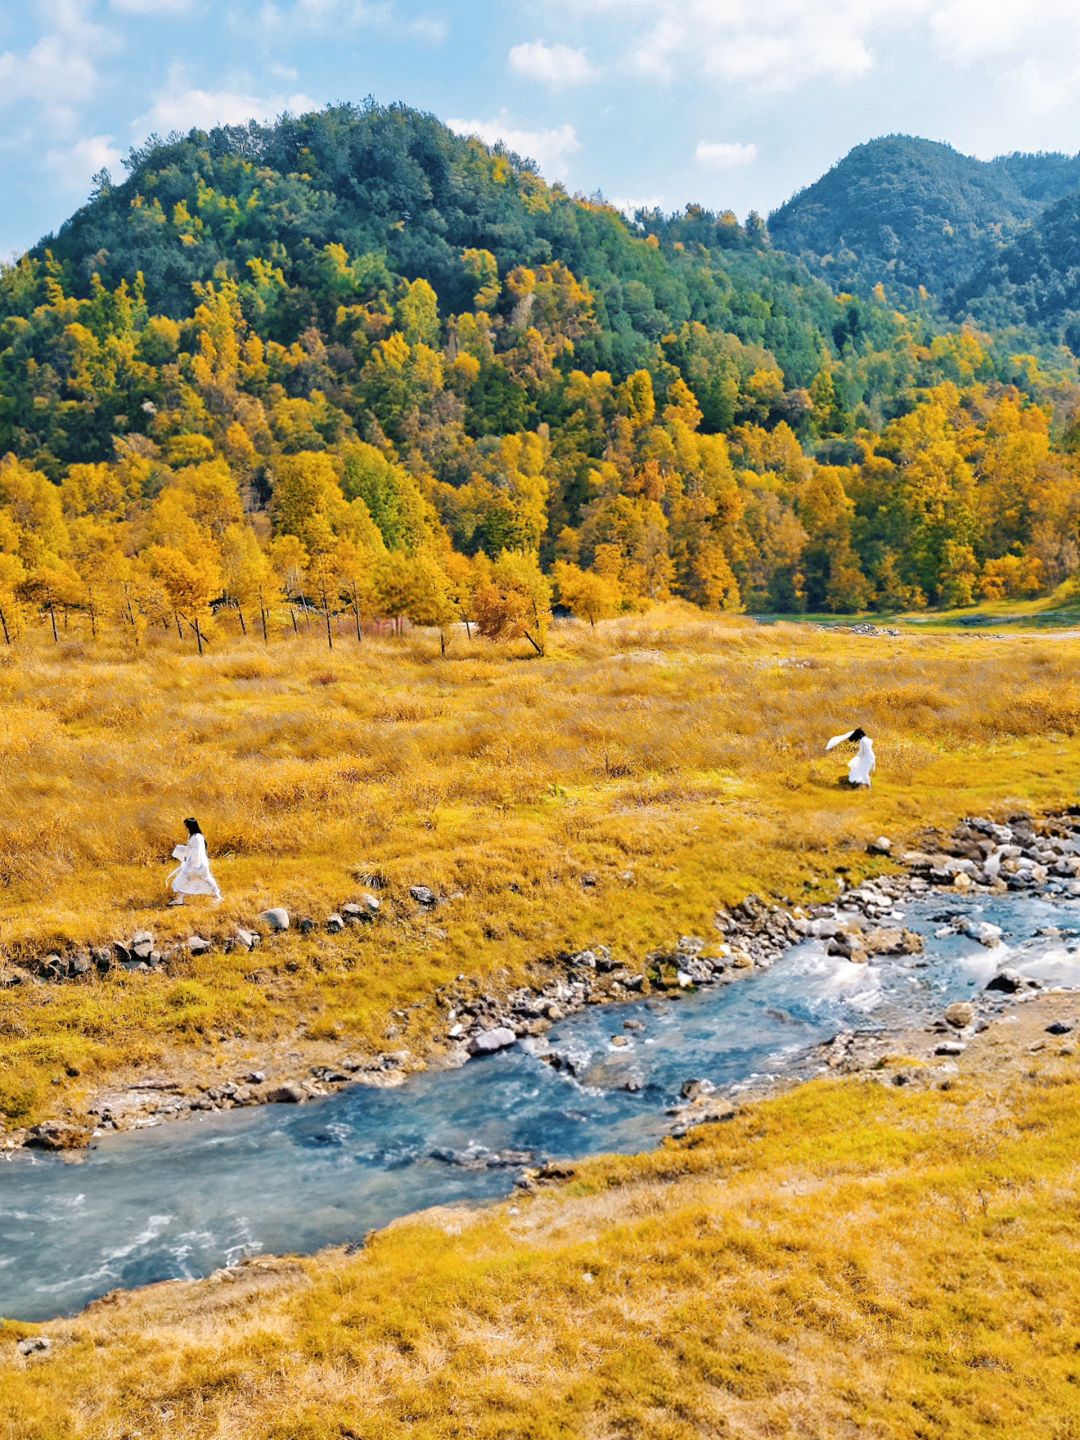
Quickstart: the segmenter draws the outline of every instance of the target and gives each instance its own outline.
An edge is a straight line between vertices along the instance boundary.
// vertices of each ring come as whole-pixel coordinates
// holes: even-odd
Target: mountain
[[[1051,374],[1013,359],[1014,350],[889,299],[838,293],[754,224],[692,206],[674,217],[642,212],[631,223],[604,202],[571,196],[517,156],[455,134],[431,115],[373,103],[150,141],[66,223],[0,276],[0,643],[60,604],[131,628],[188,625],[200,645],[223,604],[265,616],[301,599],[330,613],[341,606],[433,624],[467,614],[493,634],[535,632],[553,582],[564,605],[591,618],[677,596],[714,609],[889,609],[1037,593],[1069,578],[1075,552],[1080,463],[1055,448],[1049,409],[1071,405],[1067,356]],[[1065,185],[1070,162],[1025,158],[975,170],[1030,205]]]
[[[990,256],[958,288],[951,304],[955,314],[969,314],[979,325],[995,329],[1015,327],[1038,334],[1045,341],[1066,345],[1075,354],[1080,355],[1080,192],[1074,192],[1044,210],[1036,220],[1010,243]]]
[[[976,270],[990,262],[996,251],[1046,208],[1080,186],[1080,157],[1057,154],[1012,154],[986,162],[962,154],[947,145],[895,134],[856,147],[817,181],[795,195],[768,219],[774,244],[800,257],[835,288],[867,291],[880,281],[898,293],[926,291],[945,299]]]
[[[386,276],[430,282],[444,315],[469,307],[480,288],[469,250],[482,248],[493,256],[500,273],[558,262],[591,286],[598,324],[574,351],[582,362],[627,374],[661,333],[692,319],[774,350],[794,383],[809,384],[830,341],[832,294],[784,256],[775,256],[738,225],[696,209],[672,228],[664,254],[611,207],[571,198],[559,185],[548,187],[531,165],[456,134],[434,118],[401,105],[369,105],[341,105],[301,117],[152,140],[131,154],[124,182],[102,184],[89,204],[31,251],[33,261],[55,263],[67,293],[86,294],[95,274],[107,288],[140,275],[147,305],[178,319],[190,314],[194,286],[227,277],[244,284],[263,261],[281,272],[288,298],[279,294],[263,323],[272,337],[287,342],[330,317],[325,249],[340,245],[352,256],[377,256]],[[763,295],[756,319],[734,293]]]

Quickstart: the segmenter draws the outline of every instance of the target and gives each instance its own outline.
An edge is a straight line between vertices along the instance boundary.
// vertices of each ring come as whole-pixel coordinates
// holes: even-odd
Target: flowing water
[[[705,1078],[729,1093],[765,1077],[812,1073],[814,1046],[843,1029],[893,1029],[927,1021],[953,1000],[971,997],[1006,963],[1051,985],[1080,985],[1080,904],[1011,895],[977,900],[930,896],[899,907],[905,923],[928,938],[925,954],[855,963],[825,955],[823,942],[809,941],[792,949],[768,971],[674,1000],[657,998],[587,1009],[554,1026],[547,1037],[554,1051],[572,1060],[578,1079],[518,1047],[453,1070],[427,1071],[394,1090],[354,1087],[304,1105],[242,1109],[102,1138],[81,1162],[21,1152],[0,1163],[0,1315],[31,1321],[71,1312],[111,1289],[199,1275],[256,1253],[310,1252],[328,1244],[360,1240],[372,1228],[435,1203],[478,1202],[510,1191],[515,1168],[484,1165],[489,1152],[528,1152],[538,1159],[648,1149],[672,1123],[666,1112],[686,1078]],[[962,935],[937,936],[949,914],[968,914],[1003,927],[1007,949],[988,950]],[[643,1024],[626,1031],[627,1018]]]

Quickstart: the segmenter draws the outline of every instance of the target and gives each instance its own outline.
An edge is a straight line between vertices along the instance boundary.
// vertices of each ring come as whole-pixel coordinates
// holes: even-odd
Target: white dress
[[[876,767],[876,759],[872,741],[869,736],[865,736],[858,742],[858,750],[849,765],[848,778],[851,785],[869,787],[871,783],[871,776]]]
[[[210,895],[220,899],[221,891],[210,869],[205,838],[201,833],[195,833],[186,844],[178,845],[173,852],[173,857],[180,860],[180,865],[169,877],[174,892],[179,895]]]

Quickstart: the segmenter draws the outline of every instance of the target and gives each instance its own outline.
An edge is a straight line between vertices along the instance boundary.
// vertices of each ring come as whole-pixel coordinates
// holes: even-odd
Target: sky
[[[126,154],[150,134],[306,111],[339,100],[404,101],[492,142],[499,137],[574,192],[601,194],[618,205],[657,204],[670,211],[693,201],[715,209],[767,213],[862,141],[894,131],[922,135],[984,158],[1015,150],[1080,150],[1080,103],[1074,85],[1080,54],[1076,0],[856,0],[336,0],[0,0],[0,257],[12,257],[57,227],[87,198],[92,174],[106,167],[120,180]]]

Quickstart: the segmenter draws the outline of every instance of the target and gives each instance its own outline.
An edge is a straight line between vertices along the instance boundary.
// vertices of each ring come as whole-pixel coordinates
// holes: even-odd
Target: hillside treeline
[[[371,106],[152,143],[136,154],[123,184],[99,176],[96,196],[62,231],[0,275],[0,619],[9,639],[34,615],[79,611],[92,624],[177,624],[201,641],[223,607],[245,625],[295,612],[408,618],[442,626],[461,618],[491,634],[522,634],[539,648],[550,597],[589,619],[679,596],[709,608],[781,611],[915,608],[1037,593],[1066,581],[1077,570],[1080,499],[1067,386],[971,330],[937,334],[876,298],[835,297],[796,262],[771,250],[762,227],[700,210],[628,224],[604,203],[573,199],[515,158],[454,135],[429,117]]]

